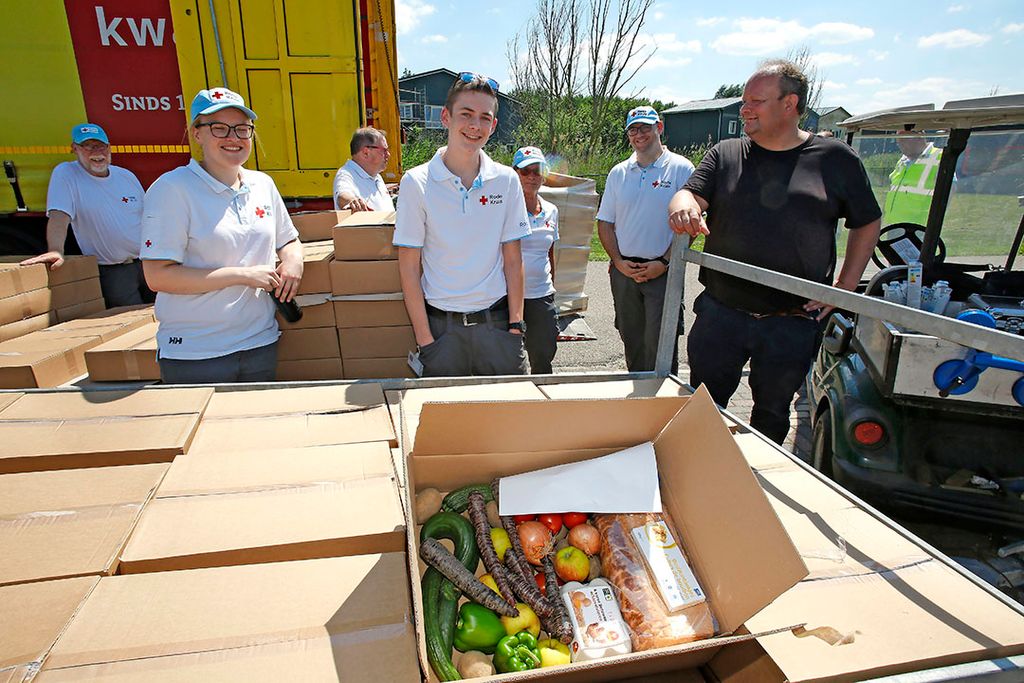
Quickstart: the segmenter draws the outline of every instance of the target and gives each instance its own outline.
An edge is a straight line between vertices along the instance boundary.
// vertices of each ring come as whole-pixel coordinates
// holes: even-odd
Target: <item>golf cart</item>
[[[883,507],[1004,529],[1019,535],[1024,526],[1024,351],[1014,359],[982,352],[882,320],[840,312],[829,317],[823,344],[807,379],[813,431],[813,465],[865,499]],[[899,135],[923,135],[940,152],[934,186],[919,185],[932,195],[919,222],[884,225],[873,259],[878,269],[864,286],[866,294],[898,302],[901,295],[926,310],[1024,336],[1024,270],[1015,270],[1024,230],[1024,97],[1010,96],[949,103],[942,109],[915,107],[854,117],[842,123],[863,161],[883,207],[897,171],[907,160],[897,144]]]

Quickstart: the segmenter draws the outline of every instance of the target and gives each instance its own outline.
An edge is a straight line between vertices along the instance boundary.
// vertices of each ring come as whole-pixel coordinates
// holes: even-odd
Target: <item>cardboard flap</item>
[[[0,415],[1,420],[22,420],[53,421],[86,420],[110,417],[148,417],[195,414],[203,412],[214,391],[208,388],[159,389],[157,390],[68,392],[27,395]]]
[[[350,384],[343,385],[273,389],[264,389],[257,391],[242,390],[217,392],[211,399],[203,421],[212,419],[320,413],[325,414],[357,411],[384,404],[383,390],[379,384]]]
[[[596,382],[575,382],[546,384],[538,386],[548,398],[556,399],[632,398],[676,396],[687,396],[691,393],[688,388],[679,384],[671,379],[652,378],[633,380],[616,380]]]
[[[686,546],[701,549],[696,559],[698,574],[707,593],[715,596],[712,605],[722,631],[731,633],[774,599],[806,576],[808,571],[729,432],[707,390],[701,386],[655,440],[659,471],[663,479],[671,479],[677,485],[662,488],[663,502],[672,515]],[[728,515],[715,516],[716,508],[742,500],[743,504]],[[734,457],[719,457],[726,452],[734,453]],[[761,558],[772,558],[769,564]]]
[[[343,228],[376,227],[386,225],[395,225],[396,219],[396,211],[362,211],[355,212],[343,220],[339,222],[338,226]]]
[[[500,453],[535,450],[542,451],[630,446],[653,439],[665,424],[688,399],[682,397],[634,399],[608,399],[588,401],[559,400],[511,402],[451,403],[428,403],[423,406],[415,439],[415,456],[450,455],[469,453]]]
[[[4,419],[2,412],[8,407],[25,395],[22,393],[4,393],[0,395],[0,419]]]
[[[0,613],[3,617],[0,621],[0,680],[8,667],[25,666],[30,670],[37,669],[48,651],[99,580],[96,576],[0,587]]]

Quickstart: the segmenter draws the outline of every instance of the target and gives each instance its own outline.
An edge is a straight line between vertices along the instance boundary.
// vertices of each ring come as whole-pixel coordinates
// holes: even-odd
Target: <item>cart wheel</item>
[[[832,466],[833,457],[831,413],[827,408],[818,418],[814,425],[812,437],[812,466],[830,478],[834,478]]]

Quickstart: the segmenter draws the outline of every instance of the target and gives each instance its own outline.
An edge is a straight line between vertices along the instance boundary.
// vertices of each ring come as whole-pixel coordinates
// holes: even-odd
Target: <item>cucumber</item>
[[[452,648],[460,591],[437,571],[428,567],[422,580],[424,623],[428,659],[435,673],[442,682],[462,679],[451,660]],[[441,511],[432,516],[421,528],[420,540],[446,538],[454,542],[456,558],[470,571],[475,573],[479,560],[479,552],[476,545],[474,532],[471,523],[460,515],[453,512]]]
[[[489,483],[465,486],[449,493],[442,501],[442,510],[458,513],[464,512],[468,507],[468,499],[470,494],[474,491],[479,491],[484,497],[485,503],[495,500]]]

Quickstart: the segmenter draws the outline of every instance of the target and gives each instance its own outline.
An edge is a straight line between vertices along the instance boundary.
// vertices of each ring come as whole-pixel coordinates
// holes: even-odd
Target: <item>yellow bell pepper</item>
[[[568,664],[572,661],[569,649],[565,644],[553,638],[538,641],[538,646],[542,668],[547,667]]]

